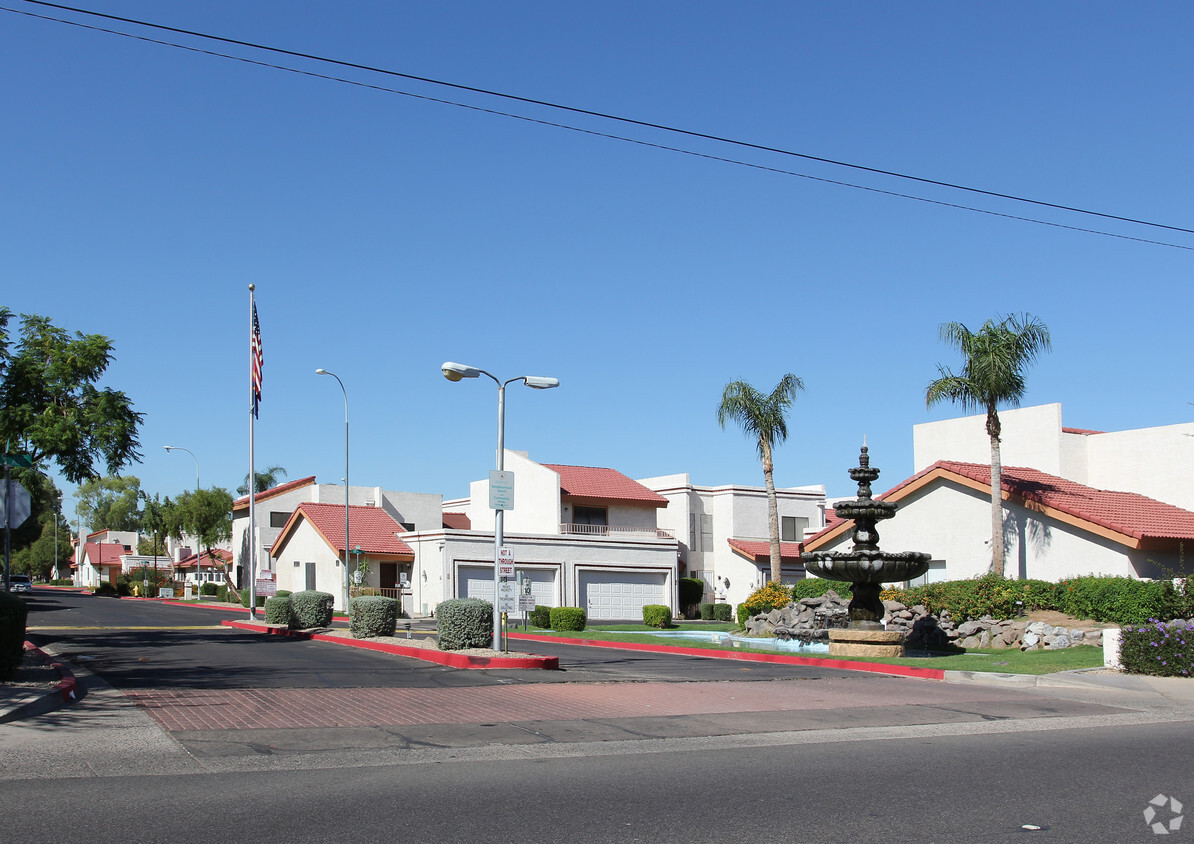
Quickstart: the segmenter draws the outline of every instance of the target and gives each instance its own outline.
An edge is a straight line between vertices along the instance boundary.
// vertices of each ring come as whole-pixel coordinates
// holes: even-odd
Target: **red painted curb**
[[[601,640],[576,639],[532,634],[508,633],[509,638],[548,642],[558,642],[566,644],[661,653],[675,653],[696,656],[778,664],[817,666],[938,680],[944,680],[945,670],[824,658],[793,656],[778,654],[763,654],[633,643],[616,642]]]
[[[47,654],[30,641],[24,641],[24,650],[36,652],[46,659],[50,661],[50,665],[58,671],[61,678],[60,682],[53,689],[60,694],[64,702],[70,702],[77,699],[77,681],[74,675],[64,664],[55,661]]]
[[[555,670],[559,668],[558,657],[539,656],[503,658],[480,657],[447,651],[439,651],[363,640],[349,639],[322,634],[288,630],[284,628],[231,620],[222,620],[221,625],[246,630],[327,642],[413,658],[457,668],[474,669],[496,668],[517,669],[542,669]]]

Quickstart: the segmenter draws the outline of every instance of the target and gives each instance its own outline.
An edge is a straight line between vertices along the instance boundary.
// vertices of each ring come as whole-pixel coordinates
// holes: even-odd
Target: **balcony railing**
[[[561,523],[560,528],[560,534],[611,537],[673,539],[674,531],[653,527],[625,527],[601,525],[570,523]]]

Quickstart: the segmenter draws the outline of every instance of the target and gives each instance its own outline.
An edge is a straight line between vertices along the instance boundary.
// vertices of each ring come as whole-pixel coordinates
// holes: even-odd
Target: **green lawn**
[[[974,650],[958,653],[915,652],[903,658],[833,657],[837,659],[948,670],[1039,675],[1071,670],[1102,667],[1103,663],[1103,649],[1093,646],[1079,646],[1058,650],[1043,650],[1022,652],[1016,649],[978,651]],[[527,634],[599,641],[622,642],[691,648],[773,654],[777,651],[743,647],[725,648],[717,644],[695,640],[672,640],[652,635],[649,631],[653,629],[640,624],[595,626],[582,631],[559,632],[528,627]],[[705,622],[698,624],[679,623],[669,631],[727,632],[738,629],[734,623]],[[522,628],[510,626],[509,633],[514,634],[522,632]],[[822,654],[808,654],[813,657],[829,658]]]

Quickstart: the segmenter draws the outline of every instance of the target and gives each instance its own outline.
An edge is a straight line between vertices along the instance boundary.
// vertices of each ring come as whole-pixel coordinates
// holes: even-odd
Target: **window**
[[[608,512],[606,508],[602,507],[594,507],[575,505],[573,508],[573,520],[574,524],[608,526]]]
[[[798,542],[803,541],[805,531],[808,527],[809,521],[806,517],[783,516],[781,519],[781,540],[789,542]]]
[[[278,512],[270,511],[270,528],[281,528],[285,526],[290,517],[291,513],[285,512]]]
[[[701,549],[704,553],[713,551],[713,523],[712,516],[708,514],[700,514],[701,536]]]
[[[416,529],[414,523],[408,522],[400,522],[400,525],[404,531],[409,532],[415,532]]]

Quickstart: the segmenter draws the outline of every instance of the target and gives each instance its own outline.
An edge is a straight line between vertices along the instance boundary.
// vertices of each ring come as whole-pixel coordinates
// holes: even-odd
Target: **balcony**
[[[674,531],[652,527],[624,527],[592,524],[562,523],[560,527],[560,534],[635,539],[674,539]]]

